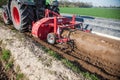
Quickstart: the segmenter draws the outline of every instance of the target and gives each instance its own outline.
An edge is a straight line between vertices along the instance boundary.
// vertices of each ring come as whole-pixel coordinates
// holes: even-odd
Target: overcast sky
[[[95,6],[111,6],[109,5],[116,6],[120,6],[120,0],[69,0],[71,1],[75,1],[86,2],[90,2]]]

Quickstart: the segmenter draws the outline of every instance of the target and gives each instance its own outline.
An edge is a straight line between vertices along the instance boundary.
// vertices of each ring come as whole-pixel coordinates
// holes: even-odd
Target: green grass
[[[67,66],[70,70],[71,68],[74,72],[81,73],[81,71],[78,66],[66,59],[62,59],[62,61],[66,67]]]
[[[99,17],[107,18],[116,19],[120,19],[120,8],[68,8],[64,7],[66,8],[60,8],[60,12],[63,13],[76,14],[81,15],[85,15]]]
[[[24,76],[24,74],[22,73],[20,73],[16,75],[16,80],[23,80]]]
[[[61,56],[55,52],[51,50],[44,47],[41,48],[46,52],[51,56],[52,56],[56,59],[61,61],[64,65],[75,72],[80,73],[82,73],[84,77],[85,77],[91,80],[99,80],[98,77],[97,77],[93,74],[88,73],[90,72],[85,72],[81,71],[80,66],[79,68],[77,64],[66,59]]]
[[[9,50],[4,49],[3,48],[2,53],[1,59],[6,62],[5,65],[5,69],[7,70],[11,68],[12,68],[13,64],[13,60],[11,59],[10,61],[10,58],[11,54]]]
[[[2,60],[7,61],[10,59],[10,51],[5,49],[3,49],[2,52],[2,58],[1,56]]]
[[[8,62],[5,66],[6,71],[7,70],[11,68],[12,68],[13,64],[13,61]]]
[[[62,61],[64,64],[66,66],[70,69],[74,71],[74,72],[81,73],[82,73],[83,76],[88,79],[93,80],[99,80],[98,77],[97,77],[93,74],[88,73],[90,72],[85,72],[81,71],[79,67],[77,67],[79,66],[70,61],[66,59],[62,59]]]

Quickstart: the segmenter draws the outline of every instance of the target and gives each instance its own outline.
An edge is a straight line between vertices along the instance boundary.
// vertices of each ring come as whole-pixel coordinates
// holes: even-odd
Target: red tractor
[[[64,17],[62,17],[59,13],[58,2],[57,0],[52,2],[52,4],[47,4],[46,6],[46,0],[8,0],[8,4],[4,6],[3,7],[3,17],[5,24],[9,24],[13,23],[14,27],[21,32],[23,32],[30,31],[32,34],[34,36],[41,39],[41,40],[45,40],[49,42],[50,44],[54,44],[56,42],[60,43],[63,42],[67,42],[70,40],[67,36],[66,38],[61,37],[61,34],[64,29],[69,28],[75,29],[76,26],[82,25],[82,23],[75,22],[75,16],[71,19]]]
[[[58,2],[56,1],[52,2],[54,3],[50,5],[46,5],[46,4],[45,0],[8,0],[8,4],[4,6],[3,7],[3,17],[5,24],[8,24],[13,23],[14,27],[18,30],[22,32],[28,31],[30,27],[31,30],[32,26],[32,22],[34,21],[34,22],[38,20],[43,18],[45,15],[45,9],[48,9],[53,11],[59,13]]]

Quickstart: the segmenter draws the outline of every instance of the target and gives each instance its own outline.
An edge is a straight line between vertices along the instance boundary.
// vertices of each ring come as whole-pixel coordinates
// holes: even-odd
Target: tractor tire
[[[11,14],[11,15],[14,27],[21,32],[25,32],[30,30],[29,29],[32,27],[32,23],[34,20],[34,12],[32,6],[31,6],[20,4],[19,5],[17,1],[12,1],[11,4],[11,8],[10,6],[11,10],[10,8]]]
[[[54,33],[49,33],[47,36],[47,42],[50,44],[55,44],[56,40],[56,37]]]
[[[9,13],[8,12],[7,7],[3,7],[2,12],[2,17],[4,21],[5,25],[6,23],[7,25],[12,23],[12,22],[9,17]]]

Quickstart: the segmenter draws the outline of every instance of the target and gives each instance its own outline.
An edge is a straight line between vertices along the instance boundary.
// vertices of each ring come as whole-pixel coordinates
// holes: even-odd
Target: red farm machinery
[[[75,16],[72,17],[72,19],[67,18],[60,15],[58,6],[59,4],[57,0],[51,2],[53,3],[50,4],[46,2],[48,1],[44,0],[8,0],[8,4],[4,6],[3,7],[3,17],[5,24],[12,24],[13,22],[14,27],[21,32],[23,32],[30,31],[34,37],[40,38],[42,40],[46,40],[48,43],[53,44],[57,42],[58,43],[67,42],[71,40],[67,37],[61,37],[61,34],[64,29],[75,29],[80,27],[81,30],[82,23],[80,22],[76,22],[75,20]]]

